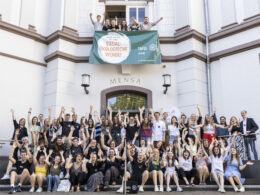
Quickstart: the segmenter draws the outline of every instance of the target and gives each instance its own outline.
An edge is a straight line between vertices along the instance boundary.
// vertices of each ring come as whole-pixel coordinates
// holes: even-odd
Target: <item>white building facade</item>
[[[105,112],[108,97],[115,93],[119,94],[126,92],[140,94],[146,98],[146,107],[152,107],[156,110],[170,106],[176,106],[182,112],[188,115],[195,112],[197,103],[201,108],[202,114],[208,113],[208,96],[206,66],[206,40],[204,6],[204,0],[40,0],[0,0],[0,62],[1,70],[0,85],[1,89],[0,108],[1,140],[11,139],[13,131],[10,109],[14,109],[18,119],[26,116],[29,107],[33,107],[33,116],[42,113],[47,114],[47,110],[50,106],[53,111],[53,117],[57,117],[62,106],[69,110],[74,106],[79,116],[85,115],[91,105],[101,113]],[[217,108],[217,116],[225,115],[228,119],[234,115],[240,118],[240,110],[247,109],[249,117],[253,117],[260,126],[260,0],[208,0],[210,30],[209,41],[212,106]],[[155,21],[161,17],[165,18],[153,29],[159,32],[162,57],[162,65],[99,65],[89,64],[89,54],[91,49],[94,30],[88,15],[93,12],[94,20],[96,15],[102,15],[105,11],[110,17],[117,14],[129,23],[131,16],[135,16],[140,22],[144,16],[148,16],[151,21]],[[89,92],[87,96],[81,85],[81,74],[91,74]],[[171,74],[172,82],[167,94],[163,94],[163,76],[166,72]],[[7,155],[11,147],[6,143],[0,155]],[[258,139],[258,149],[260,144]]]

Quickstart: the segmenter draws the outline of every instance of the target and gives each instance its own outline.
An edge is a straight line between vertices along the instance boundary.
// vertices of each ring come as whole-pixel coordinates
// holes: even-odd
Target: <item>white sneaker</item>
[[[238,192],[238,188],[236,187],[234,187],[234,191],[237,192]]]
[[[182,192],[184,190],[180,187],[179,188],[178,186],[176,191],[178,192]]]
[[[166,190],[167,192],[171,192],[172,191],[170,187],[167,187]]]
[[[119,193],[123,193],[123,187],[122,186],[115,192]]]
[[[219,187],[218,192],[221,192],[221,187]]]
[[[42,192],[42,187],[37,187],[39,188],[35,191],[38,192]]]
[[[70,178],[70,174],[68,172],[65,176],[65,179],[69,179]]]
[[[225,193],[225,189],[223,188],[222,187],[220,192],[222,193]]]
[[[163,185],[162,187],[161,185],[159,191],[162,192],[164,191]]]
[[[62,179],[64,178],[64,173],[62,172],[61,171],[59,176],[61,180]]]
[[[6,180],[10,179],[10,175],[6,174],[0,179],[2,180]]]
[[[154,191],[157,192],[159,191],[159,189],[157,185],[154,187]]]
[[[143,186],[140,186],[139,188],[139,192],[144,192]]]
[[[243,185],[238,191],[241,192],[245,192],[245,189]]]
[[[34,187],[30,187],[32,188],[28,191],[30,192],[34,192],[35,190],[35,188]]]

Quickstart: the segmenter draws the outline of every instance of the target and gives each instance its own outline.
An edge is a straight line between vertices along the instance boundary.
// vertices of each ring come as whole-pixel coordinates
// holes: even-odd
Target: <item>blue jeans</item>
[[[58,175],[55,175],[53,176],[49,174],[47,177],[47,185],[48,183],[47,191],[51,191],[52,188],[52,192],[57,191],[58,186],[60,182],[60,179]],[[53,188],[52,186],[53,183]]]
[[[146,147],[149,141],[151,145],[151,139],[152,141],[151,137],[141,137],[141,139],[145,140]]]
[[[254,155],[254,159],[257,160],[258,160],[258,155],[256,149],[255,142],[256,141],[251,138],[245,137],[244,138],[244,142],[246,150],[246,153],[248,160],[252,160],[251,159],[249,148],[249,144],[250,145],[251,151],[252,151]]]

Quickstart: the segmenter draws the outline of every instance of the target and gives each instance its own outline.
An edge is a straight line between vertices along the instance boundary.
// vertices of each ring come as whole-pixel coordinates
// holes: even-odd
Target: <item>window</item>
[[[137,19],[138,22],[144,22],[145,12],[145,7],[129,7],[129,24],[132,24],[133,22],[131,18],[133,17]]]
[[[124,110],[130,110],[128,111],[138,110],[139,107],[146,106],[146,97],[143,95],[132,93],[122,93],[111,96],[108,96],[107,101],[107,106],[109,106],[113,109],[111,110],[119,110],[117,109]]]

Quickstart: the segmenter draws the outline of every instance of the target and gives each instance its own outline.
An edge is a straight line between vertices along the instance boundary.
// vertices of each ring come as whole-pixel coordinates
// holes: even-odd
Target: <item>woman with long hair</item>
[[[140,125],[141,123],[140,127],[141,127],[140,129],[141,139],[144,139],[145,140],[145,144],[147,145],[149,141],[150,143],[152,139],[152,132],[153,124],[149,119],[148,117],[143,117],[143,113],[145,109],[145,107],[141,107],[143,108],[139,108],[140,116]]]
[[[174,141],[178,141],[178,137],[179,139],[180,133],[181,125],[180,125],[176,116],[172,116],[171,121],[170,125],[169,123],[168,126],[170,136],[169,143],[171,145],[172,145]]]
[[[253,163],[249,161],[244,165],[240,157],[236,148],[232,147],[231,150],[230,154],[226,157],[225,161],[227,162],[227,166],[225,172],[225,178],[227,179],[234,189],[235,192],[239,191],[240,192],[244,192],[245,190],[243,184],[245,180],[244,178],[241,178],[241,173],[239,172],[245,169],[247,165],[253,165]],[[239,189],[237,188],[236,183],[239,185]]]
[[[216,145],[218,144],[218,142],[214,137],[209,149],[211,164],[211,174],[213,178],[219,187],[218,191],[223,193],[225,192],[224,185],[224,169],[223,167],[224,159],[226,155],[226,150],[222,140],[219,141],[220,145],[221,146]],[[216,142],[216,144],[214,147],[214,143]]]
[[[80,186],[84,183],[86,175],[86,162],[85,158],[83,161],[83,155],[80,153],[76,154],[76,155],[74,159],[74,163],[72,160],[72,155],[70,155],[69,159],[71,160],[67,163],[65,168],[70,170],[70,177],[69,179],[71,183],[71,192],[74,192],[75,186],[77,192],[80,192]]]
[[[109,184],[112,183],[112,185],[115,185],[118,178],[119,178],[120,174],[120,167],[121,157],[115,155],[115,151],[114,149],[110,149],[109,152],[109,156],[106,158],[105,163],[105,170],[104,189],[107,189]]]
[[[166,186],[166,191],[169,192],[173,190],[170,187],[170,180],[173,179],[176,185],[177,189],[176,191],[179,192],[183,191],[179,184],[178,176],[177,175],[176,168],[179,168],[179,164],[175,157],[173,152],[171,151],[169,151],[167,155],[165,160],[163,160],[163,166],[166,167],[165,173],[164,175],[166,180],[167,188]]]
[[[233,147],[237,149],[238,154],[242,161],[243,160],[245,159],[244,152],[244,146],[242,134],[242,131],[240,127],[240,123],[235,116],[232,116],[230,119],[230,123],[228,127],[228,131],[234,136],[236,132],[234,147],[233,145]],[[229,144],[231,142],[232,138],[233,137],[229,137],[228,140]]]
[[[159,192],[163,192],[163,174],[161,166],[163,164],[162,162],[162,158],[163,160],[165,156],[161,158],[160,155],[159,150],[155,148],[154,148],[152,152],[152,154],[150,154],[149,163],[148,162],[149,168],[150,177],[152,177],[154,186],[154,191],[156,192],[161,191]],[[157,182],[157,178],[159,178],[159,180],[160,188],[158,188]]]
[[[193,157],[192,153],[188,150],[185,149],[182,153],[183,154],[181,158],[180,156],[179,165],[180,163],[179,173],[181,177],[185,182],[187,187],[191,186],[190,185],[194,186],[194,181],[196,174],[196,169],[192,167],[193,161]],[[188,178],[190,178],[190,182],[189,183]]]
[[[196,167],[197,171],[200,181],[199,185],[206,185],[206,182],[205,182],[209,175],[208,164],[208,155],[204,148],[202,144],[200,144],[200,147],[195,157]]]
[[[86,163],[87,173],[87,178],[86,180],[87,182],[85,186],[85,191],[92,192],[97,191],[95,192],[100,192],[100,185],[104,184],[103,183],[103,174],[100,170],[103,164],[102,154],[100,151],[97,155],[93,153],[90,155],[90,159],[89,162]]]
[[[129,31],[130,30],[129,26],[128,26],[126,21],[124,19],[120,25],[119,24],[120,31]]]
[[[46,160],[46,164],[48,165],[49,169],[47,177],[47,182],[48,186],[47,188],[47,192],[56,192],[59,184],[60,183],[60,179],[59,176],[61,172],[62,166],[64,165],[65,161],[63,155],[63,151],[59,153],[61,154],[55,156],[54,159],[53,163],[49,162],[49,157],[51,154],[50,152]]]
[[[48,166],[46,162],[46,158],[47,156],[46,152],[46,148],[44,148],[43,153],[44,154],[40,154],[39,159],[38,161],[37,159],[38,153],[40,150],[41,149],[40,146],[38,146],[35,153],[34,154],[33,161],[35,168],[35,173],[31,175],[31,179],[30,177],[31,183],[31,188],[29,192],[34,192],[35,188],[35,184],[38,184],[38,190],[37,188],[36,192],[42,192],[43,189],[42,188],[43,183],[46,179],[47,174]]]

